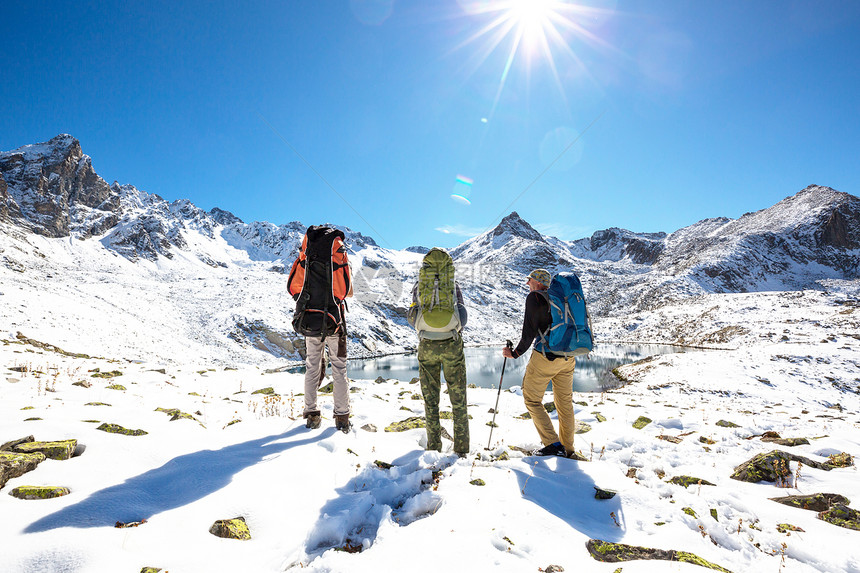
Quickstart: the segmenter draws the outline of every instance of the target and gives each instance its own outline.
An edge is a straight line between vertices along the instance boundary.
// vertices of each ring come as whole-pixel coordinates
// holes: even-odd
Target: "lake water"
[[[685,352],[684,348],[665,345],[600,344],[588,357],[578,357],[574,377],[574,391],[585,392],[597,392],[620,385],[611,370],[621,365],[634,362],[653,355],[680,352]],[[373,359],[349,360],[347,368],[349,377],[355,379],[375,379],[380,376],[406,381],[419,376],[417,354],[387,356]],[[485,388],[498,388],[503,362],[500,348],[466,348],[467,382]],[[503,387],[520,386],[529,357],[528,353],[515,360],[508,359],[505,369]]]

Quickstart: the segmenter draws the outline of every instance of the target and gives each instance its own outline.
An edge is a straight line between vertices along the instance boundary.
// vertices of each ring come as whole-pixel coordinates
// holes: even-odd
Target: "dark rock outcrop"
[[[69,235],[74,221],[81,223],[80,235],[86,237],[93,234],[87,223],[93,223],[88,216],[90,211],[115,212],[119,209],[119,197],[102,178],[94,172],[90,158],[83,154],[78,140],[67,134],[62,134],[44,143],[25,146],[9,152],[0,153],[0,172],[8,189],[1,195],[6,195],[7,212],[23,219],[22,223],[33,232],[50,237],[64,237]]]

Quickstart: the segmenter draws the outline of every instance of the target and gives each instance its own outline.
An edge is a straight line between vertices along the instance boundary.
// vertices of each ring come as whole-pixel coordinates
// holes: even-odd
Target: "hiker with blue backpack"
[[[535,269],[528,275],[527,282],[530,291],[527,297],[521,339],[515,348],[504,348],[502,352],[506,358],[519,358],[535,342],[522,382],[522,389],[525,405],[539,434],[543,447],[534,451],[534,455],[573,456],[575,423],[572,395],[572,386],[576,357],[591,351],[593,344],[590,324],[580,281],[574,273],[561,273],[553,277],[545,269]],[[559,428],[557,433],[543,403],[543,397],[551,381],[553,398],[558,417]]]
[[[418,356],[420,385],[425,405],[425,422],[427,439],[426,450],[442,451],[439,407],[441,388],[441,375],[444,374],[452,409],[454,441],[454,452],[462,458],[469,454],[470,444],[466,393],[467,389],[465,360],[462,332],[467,320],[467,314],[460,288],[454,278],[454,265],[451,256],[443,249],[433,248],[424,257],[419,273],[419,279],[413,290],[413,301],[408,311],[407,320],[417,331],[419,337]]]

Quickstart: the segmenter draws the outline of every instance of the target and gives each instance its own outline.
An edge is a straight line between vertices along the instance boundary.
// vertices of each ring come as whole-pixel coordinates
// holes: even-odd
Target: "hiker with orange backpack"
[[[346,373],[347,344],[345,314],[346,308],[345,298],[353,296],[352,277],[342,231],[324,226],[312,226],[307,229],[298,258],[293,263],[288,281],[288,291],[297,303],[292,325],[296,331],[304,336],[306,341],[304,404],[303,416],[306,420],[306,428],[317,429],[321,423],[321,414],[317,404],[317,392],[325,376],[325,352],[327,348],[332,368],[334,407],[333,411],[336,429],[347,433],[351,429],[349,391]]]

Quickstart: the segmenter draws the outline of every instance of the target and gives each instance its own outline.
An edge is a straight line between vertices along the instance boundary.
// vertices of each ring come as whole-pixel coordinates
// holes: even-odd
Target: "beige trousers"
[[[328,349],[328,354],[332,367],[334,410],[333,415],[348,415],[350,411],[349,389],[346,371],[347,353],[345,336],[330,336],[325,339],[325,345],[320,337],[306,337],[306,364],[304,401],[305,405],[303,414],[305,418],[312,413],[319,413],[317,402],[317,392],[325,375],[325,359],[324,344]]]
[[[576,358],[558,358],[549,361],[541,352],[533,351],[525,372],[522,385],[523,396],[526,407],[532,418],[543,445],[549,445],[559,441],[568,452],[573,452],[573,446],[575,425],[572,395],[572,384]],[[559,432],[555,432],[552,421],[543,405],[543,398],[550,380],[552,382],[554,402],[558,414]]]

